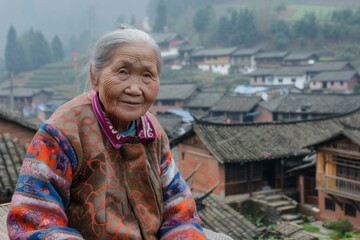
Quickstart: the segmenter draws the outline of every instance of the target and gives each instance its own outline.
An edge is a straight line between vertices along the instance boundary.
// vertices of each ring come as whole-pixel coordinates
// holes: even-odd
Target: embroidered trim
[[[125,136],[121,133],[117,131],[106,115],[106,113],[102,110],[99,99],[98,94],[99,93],[93,92],[92,97],[92,107],[96,117],[100,125],[108,139],[115,149],[119,149],[122,145],[132,137],[131,135]],[[153,125],[145,113],[140,119],[139,123],[136,127],[136,131],[138,139],[143,143],[148,142],[154,141],[156,137],[156,133]]]

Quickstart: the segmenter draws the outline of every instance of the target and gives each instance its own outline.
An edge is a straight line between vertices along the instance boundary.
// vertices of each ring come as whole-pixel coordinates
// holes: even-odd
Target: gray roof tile
[[[224,94],[225,93],[219,92],[198,92],[195,96],[190,99],[186,101],[185,106],[187,108],[209,108],[213,106],[221,99]]]
[[[293,122],[279,123],[245,124],[219,124],[206,122],[197,120],[194,126],[194,131],[219,161],[224,162],[240,162],[257,161],[271,159],[285,158],[304,155],[308,154],[311,150],[302,148],[312,143],[319,141],[325,138],[330,137],[344,129],[344,124],[354,127],[360,128],[360,109],[356,111],[335,117],[331,118],[317,120]]]
[[[199,207],[199,215],[202,221],[202,226],[206,228],[216,232],[223,233],[235,239],[239,239],[250,240],[255,239],[259,232],[255,225],[248,221],[245,217],[225,203],[213,196],[207,196],[202,202],[203,206]]]
[[[237,47],[231,47],[227,48],[219,48],[205,49],[194,52],[191,57],[200,57],[215,56],[219,56],[230,55],[234,52],[236,51]]]
[[[15,187],[24,156],[26,151],[25,146],[20,143],[17,139],[13,139],[10,135],[5,133],[5,134],[0,135],[0,203],[8,202]]]
[[[197,87],[195,84],[162,84],[164,85],[160,85],[159,94],[158,92],[157,100],[185,100],[190,96],[196,91]]]
[[[360,95],[344,94],[289,94],[284,97],[277,104],[276,108],[273,109],[273,112],[290,113],[298,113],[300,112],[318,114],[337,114],[349,112],[356,109],[360,107]]]
[[[347,70],[349,71],[338,71],[322,72],[316,75],[312,80],[312,82],[333,81],[348,81],[352,79],[355,76],[359,77],[356,71],[352,70]]]
[[[225,95],[209,110],[212,112],[241,112],[246,113],[253,109],[261,100],[261,97],[255,96],[234,95]]]

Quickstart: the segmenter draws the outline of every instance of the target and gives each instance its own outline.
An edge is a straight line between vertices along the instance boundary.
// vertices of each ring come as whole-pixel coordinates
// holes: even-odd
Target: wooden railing
[[[355,200],[359,201],[360,199],[360,181],[357,181],[345,178],[338,177],[325,175],[325,181],[324,188],[325,186],[325,191],[340,195]]]

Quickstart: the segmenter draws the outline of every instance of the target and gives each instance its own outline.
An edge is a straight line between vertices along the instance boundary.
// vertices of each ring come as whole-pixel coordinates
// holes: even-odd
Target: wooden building
[[[290,66],[291,66],[310,65],[313,64],[319,60],[319,56],[317,54],[313,53],[290,53],[290,54],[286,56],[283,60],[283,65]]]
[[[198,164],[202,164],[195,177],[190,183],[191,187],[196,191],[204,191],[213,186],[216,182],[220,182],[214,193],[221,196],[227,196],[237,194],[248,194],[266,188],[279,188],[289,192],[297,190],[297,176],[287,173],[287,171],[303,164],[303,158],[312,153],[311,149],[303,148],[312,143],[333,135],[344,128],[344,123],[351,122],[352,125],[360,127],[360,109],[353,112],[330,118],[291,122],[279,123],[245,124],[225,124],[196,121],[193,127],[193,131],[184,136],[178,143],[179,168],[183,176],[188,176]]]
[[[315,149],[317,155],[316,176],[316,187],[318,191],[318,204],[320,211],[319,216],[321,220],[328,221],[335,219],[346,219],[350,221],[356,230],[360,231],[360,127],[355,123],[348,121],[344,124],[344,129],[330,136],[324,138],[310,146]]]
[[[194,52],[191,56],[191,65],[196,66],[200,69],[204,71],[210,71],[216,73],[224,74],[228,74],[230,70],[231,64],[231,57],[234,52],[239,48],[235,47],[230,47],[228,48],[216,48],[199,50]]]
[[[283,64],[284,58],[290,54],[290,52],[284,51],[280,51],[278,52],[262,52],[256,55],[255,58],[257,69],[266,68],[275,68],[279,67]]]

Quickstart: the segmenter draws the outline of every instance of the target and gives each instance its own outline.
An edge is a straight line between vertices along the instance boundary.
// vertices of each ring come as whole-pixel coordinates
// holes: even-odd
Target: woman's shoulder
[[[87,92],[73,98],[73,99],[65,103],[56,110],[52,115],[46,122],[52,124],[53,124],[60,121],[76,121],[76,119],[81,118],[82,118],[86,115],[93,115],[91,104],[91,92]]]

